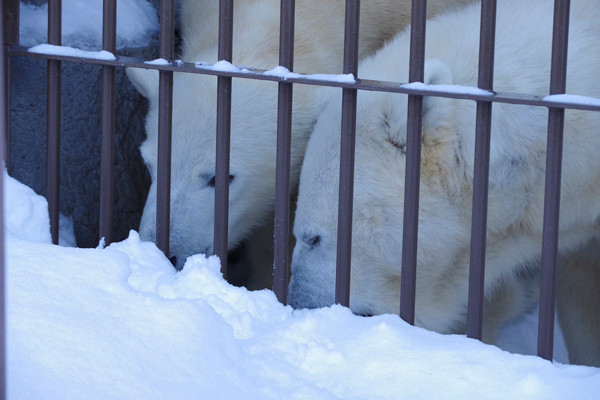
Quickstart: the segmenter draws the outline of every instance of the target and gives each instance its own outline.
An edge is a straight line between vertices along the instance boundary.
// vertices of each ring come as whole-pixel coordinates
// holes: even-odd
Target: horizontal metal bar
[[[600,111],[600,104],[573,103],[564,101],[554,101],[544,100],[544,96],[529,94],[502,92],[494,92],[490,94],[484,94],[456,92],[449,92],[432,88],[423,89],[401,86],[405,83],[399,82],[359,79],[354,83],[335,80],[334,74],[331,79],[313,79],[307,74],[302,77],[285,77],[270,75],[264,75],[265,70],[259,69],[252,69],[247,72],[221,71],[198,67],[191,63],[183,62],[169,65],[149,64],[142,59],[130,57],[120,56],[115,60],[102,60],[91,58],[33,53],[27,52],[27,48],[19,46],[9,48],[9,56],[20,56],[97,64],[160,70],[218,76],[230,76],[230,77],[302,84],[318,86],[325,86],[394,93],[424,95],[488,102],[570,109],[590,111]]]

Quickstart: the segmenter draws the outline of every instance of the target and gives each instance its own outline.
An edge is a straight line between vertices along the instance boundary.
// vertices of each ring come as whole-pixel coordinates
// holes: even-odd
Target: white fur
[[[215,174],[215,144],[216,78],[176,73],[174,79],[171,220],[170,250],[180,268],[188,256],[200,252],[211,253],[213,245],[214,190],[208,183]],[[231,174],[235,177],[230,185],[229,244],[230,249],[251,235],[253,229],[267,223],[272,215],[275,189],[275,159],[277,88],[276,83],[234,78],[232,93],[231,150]],[[295,70],[299,72],[322,73],[342,73],[342,61],[345,0],[303,0],[296,3]],[[279,26],[279,0],[244,0],[235,2],[234,15],[233,64],[266,69],[278,66]],[[181,58],[185,61],[217,62],[218,4],[217,0],[183,0],[180,11],[183,48]],[[142,154],[153,176],[153,180],[140,227],[140,235],[147,240],[153,240],[155,232],[157,128],[158,73],[150,70],[128,69],[128,75],[142,94],[151,101],[146,127],[148,137],[141,147]],[[410,1],[370,0],[362,4],[360,39],[360,58],[373,53],[409,22]],[[292,186],[296,188],[307,139],[326,96],[323,89],[298,85],[294,87],[294,101],[291,178]],[[431,1],[432,12],[467,0]],[[263,266],[270,269],[270,261]]]
[[[471,101],[426,97],[424,102],[416,307],[416,324],[441,332],[460,332],[465,325],[469,255],[475,121],[475,103]],[[350,306],[355,312],[367,314],[397,313],[399,309],[405,158],[401,148],[406,142],[407,95],[361,91],[358,96],[351,288]],[[491,306],[502,309],[490,321],[493,325],[487,336],[494,337],[494,327],[529,304],[531,284],[521,275],[538,263],[541,251],[544,176],[548,110],[543,108],[493,103],[486,275],[486,293]],[[302,171],[294,230],[297,241],[293,256],[289,303],[297,307],[324,306],[333,303],[335,275],[340,129],[339,119],[340,99],[336,97],[321,114],[309,143]],[[504,0],[498,2],[494,89],[498,91],[544,95],[548,94],[553,14],[553,0]],[[559,251],[563,253],[586,242],[597,233],[600,210],[600,113],[567,110],[566,115]],[[477,86],[480,8],[476,5],[430,20],[427,27],[425,83]],[[595,0],[575,0],[572,5],[567,93],[600,97],[600,4]],[[404,82],[408,79],[409,33],[399,35],[375,56],[364,61],[359,68],[359,77]]]

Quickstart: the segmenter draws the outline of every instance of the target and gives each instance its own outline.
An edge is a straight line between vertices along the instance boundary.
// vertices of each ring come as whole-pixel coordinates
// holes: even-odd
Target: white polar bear
[[[424,100],[416,304],[416,324],[440,332],[460,332],[465,326],[468,279],[476,104],[471,101],[426,96]],[[358,96],[350,308],[360,314],[398,313],[399,309],[407,111],[407,95],[363,91]],[[498,324],[528,304],[527,282],[521,275],[540,263],[542,229],[545,161],[548,110],[540,107],[493,103],[487,236],[486,295],[500,310],[488,320],[487,338],[493,339]],[[334,300],[340,134],[340,98],[334,98],[319,118],[309,142],[301,174],[294,230],[296,238],[288,300],[294,307],[316,307],[332,304]],[[548,93],[553,13],[553,0],[505,0],[498,3],[494,87],[497,91],[543,95]],[[566,110],[559,250],[563,254],[584,244],[597,234],[600,214],[600,112]],[[474,5],[429,21],[427,25],[425,83],[477,86],[480,6]],[[567,93],[600,97],[600,3],[594,0],[580,0],[572,2]],[[359,65],[359,78],[406,82],[408,77],[409,33],[403,32],[374,56]],[[594,310],[599,313],[597,289]]]
[[[216,81],[215,77],[176,73],[174,77],[170,253],[177,258],[177,267],[181,268],[187,257],[200,252],[213,253],[213,239],[216,103]],[[253,234],[253,230],[265,224],[272,226],[272,216],[274,208],[277,87],[276,83],[234,78],[232,93],[231,148],[231,174],[229,216],[229,249]],[[345,0],[303,0],[296,3],[294,70],[306,73],[342,73]],[[234,2],[233,64],[268,69],[278,65],[279,29],[279,0],[245,0]],[[181,6],[182,60],[217,62],[218,0],[183,0]],[[409,22],[411,1],[371,0],[362,3],[359,53],[361,58],[373,53]],[[293,188],[297,187],[300,168],[308,138],[324,99],[324,90],[296,84],[294,92],[291,180]],[[149,99],[149,112],[146,123],[147,139],[141,146],[142,155],[154,177],[157,164],[158,74],[154,70],[128,69],[128,75],[141,93]],[[153,178],[140,227],[141,238],[153,241],[155,234],[156,182]],[[469,0],[464,0],[433,0],[429,7],[431,14]],[[264,262],[264,269],[270,278],[271,262]]]

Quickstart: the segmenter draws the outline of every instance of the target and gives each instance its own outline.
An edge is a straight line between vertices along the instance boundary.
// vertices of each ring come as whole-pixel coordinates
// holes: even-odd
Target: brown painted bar
[[[4,212],[4,172],[0,173],[0,228],[0,268],[0,400],[6,399],[6,340],[6,283],[5,260]],[[3,132],[0,136],[0,166],[4,160],[5,148],[5,143],[4,139],[6,134],[5,130],[8,125],[8,119],[9,111],[7,98],[8,88],[8,82],[5,69],[6,65],[5,60],[6,55],[5,46],[7,42],[5,38],[10,35],[5,35],[4,25],[6,10],[3,10],[3,17],[0,21],[0,33],[4,47],[0,53],[0,128]]]
[[[479,101],[477,105],[473,190],[469,285],[467,325],[467,336],[481,340],[483,315],[486,242],[488,194],[492,103]],[[496,14],[496,0],[483,0],[481,10],[480,44],[479,55],[478,88],[491,91],[493,87],[493,78]]]
[[[47,158],[46,163],[47,171],[47,196],[52,240],[54,244],[58,244],[59,220],[59,199],[60,177],[60,126],[61,112],[60,108],[61,102],[61,62],[58,60],[48,60],[47,65]],[[61,0],[49,0],[48,5],[48,43],[55,45],[61,45],[61,27],[62,21],[61,14],[62,4]]]
[[[8,55],[8,51],[11,46],[15,46],[19,44],[19,14],[20,12],[18,0],[6,0],[2,2],[3,21],[4,25],[2,31],[4,37],[3,41],[4,61],[4,71],[2,77],[5,83],[4,90],[6,113],[5,123],[4,127],[5,131],[2,137],[5,141],[4,154],[4,161],[9,173],[11,173],[11,164],[10,153],[11,135],[10,112],[11,97],[10,92],[10,58]]]
[[[278,88],[277,146],[276,167],[276,189],[274,223],[274,254],[273,277],[273,289],[279,301],[283,304],[287,304],[287,296],[290,262],[289,257],[290,251],[289,247],[290,239],[290,172],[293,84],[280,82]],[[279,64],[291,71],[293,67],[295,15],[295,0],[282,0],[280,7],[280,29]]]
[[[545,193],[541,267],[539,320],[538,335],[538,356],[552,361],[553,355],[555,300],[555,274],[558,251],[559,219],[564,122],[564,109],[549,108]],[[570,0],[555,0],[552,48],[552,54],[550,84],[550,95],[566,93],[567,52],[568,44]]]
[[[216,159],[215,182],[214,237],[214,253],[221,259],[221,269],[223,276],[227,278],[228,229],[228,220],[230,152],[231,104],[232,77],[219,75],[217,83],[217,113],[216,136]],[[233,15],[233,0],[220,0],[219,19],[218,59],[232,62]]]
[[[100,207],[99,236],[104,239],[107,246],[112,240],[113,203],[114,195],[114,143],[115,121],[115,66],[102,66],[102,106],[101,129],[102,133],[101,142],[101,163],[100,186]],[[116,0],[104,0],[103,5],[103,49],[114,54],[116,50]]]
[[[532,94],[508,92],[493,92],[489,94],[482,94],[444,91],[433,88],[412,88],[402,86],[403,82],[398,82],[361,79],[353,83],[340,81],[333,75],[331,80],[322,78],[314,79],[308,74],[302,77],[284,77],[273,75],[262,75],[265,70],[257,69],[241,71],[230,71],[210,69],[202,66],[197,66],[193,63],[185,62],[161,65],[145,63],[144,59],[122,56],[118,56],[116,60],[102,60],[87,57],[36,53],[29,53],[24,46],[11,46],[8,51],[9,55],[45,59],[53,59],[74,62],[81,62],[100,65],[111,65],[121,67],[130,67],[206,75],[231,77],[289,83],[342,88],[352,88],[361,90],[420,95],[429,95],[438,97],[500,103],[594,111],[600,111],[600,105],[588,103],[576,103],[565,101],[549,101],[543,96]]]
[[[0,127],[2,131],[0,135],[0,166],[3,160],[10,171],[10,63],[8,51],[9,46],[18,45],[19,41],[19,0],[4,0],[2,4],[2,18],[0,22],[0,31],[3,47],[0,53]],[[0,232],[0,400],[6,399],[7,395],[6,371],[7,367],[6,346],[6,298],[5,241],[4,228]],[[4,174],[0,173],[0,228],[4,226]]]
[[[173,73],[169,71],[159,71],[159,104],[158,133],[157,181],[156,245],[169,257],[170,218],[171,162],[172,112],[173,84]],[[174,57],[174,0],[161,0],[161,20],[159,57],[171,61]]]
[[[354,176],[357,89],[344,88],[342,92],[342,105],[341,128],[339,192],[336,272],[335,303],[349,307],[350,291],[351,254]],[[360,7],[360,0],[347,0],[345,15],[344,60],[343,74],[352,74],[357,78],[358,72],[358,51]]]
[[[420,171],[423,99],[422,95],[409,95],[408,102],[405,185],[401,277],[401,290],[400,313],[401,318],[410,324],[414,324],[415,316],[415,299],[418,221],[419,203]],[[423,82],[424,76],[426,4],[426,0],[412,2],[409,77],[409,82]]]

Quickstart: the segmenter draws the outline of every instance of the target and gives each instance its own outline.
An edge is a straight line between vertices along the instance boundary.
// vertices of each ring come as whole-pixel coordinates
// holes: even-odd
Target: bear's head
[[[350,305],[353,311],[363,314],[397,313],[399,309],[401,250],[402,244],[404,181],[406,154],[407,95],[393,93],[359,92],[358,100],[355,163],[351,290]],[[294,231],[297,243],[293,253],[292,274],[288,299],[291,305],[297,307],[319,307],[334,303],[338,205],[340,134],[339,112],[341,108],[339,99],[330,103],[319,119],[309,142],[301,175]],[[421,177],[420,232],[433,246],[419,246],[419,260],[427,263],[446,264],[448,255],[456,253],[468,232],[461,214],[464,207],[458,203],[470,201],[467,186],[467,164],[461,151],[461,139],[452,123],[453,100],[426,96],[424,100]],[[425,84],[451,83],[451,73],[444,64],[435,60],[427,63]]]
[[[170,256],[176,258],[176,266],[180,269],[188,256],[199,253],[213,253],[215,181],[216,123],[216,95],[217,78],[210,76],[174,73],[172,129]],[[273,211],[275,187],[275,160],[277,83],[234,79],[232,93],[230,178],[229,183],[229,249],[233,248],[256,227],[267,222]],[[127,74],[140,93],[149,100],[149,109],[146,121],[147,138],[141,146],[141,152],[151,174],[152,182],[143,214],[140,229],[142,239],[151,241],[155,240],[156,222],[156,212],[158,128],[158,96],[159,76],[158,71],[128,68]],[[292,147],[292,182],[297,182],[306,140],[299,134]],[[307,119],[300,115],[299,123],[293,128],[308,131]]]
[[[469,267],[476,114],[476,102],[424,95],[421,146],[419,215],[417,261],[416,322],[421,326],[443,332],[454,331],[465,310]],[[406,159],[408,95],[360,91],[358,95],[352,233],[350,308],[360,314],[399,313],[400,292]],[[494,267],[486,269],[486,291],[488,295],[520,266],[535,258],[535,236],[541,226],[541,197],[532,193],[543,193],[543,177],[545,121],[544,110],[506,104],[494,104],[489,183],[488,236],[488,256],[494,257]],[[309,142],[301,174],[294,232],[297,242],[294,250],[288,300],[293,307],[321,307],[334,303],[337,236],[341,103],[339,98],[329,104],[318,120]],[[424,83],[445,90],[451,85],[475,86],[476,68],[461,68],[436,59],[426,61]],[[399,80],[407,70],[401,61],[405,54],[396,47],[393,52],[381,53],[361,65],[363,77],[370,74],[390,80]]]

